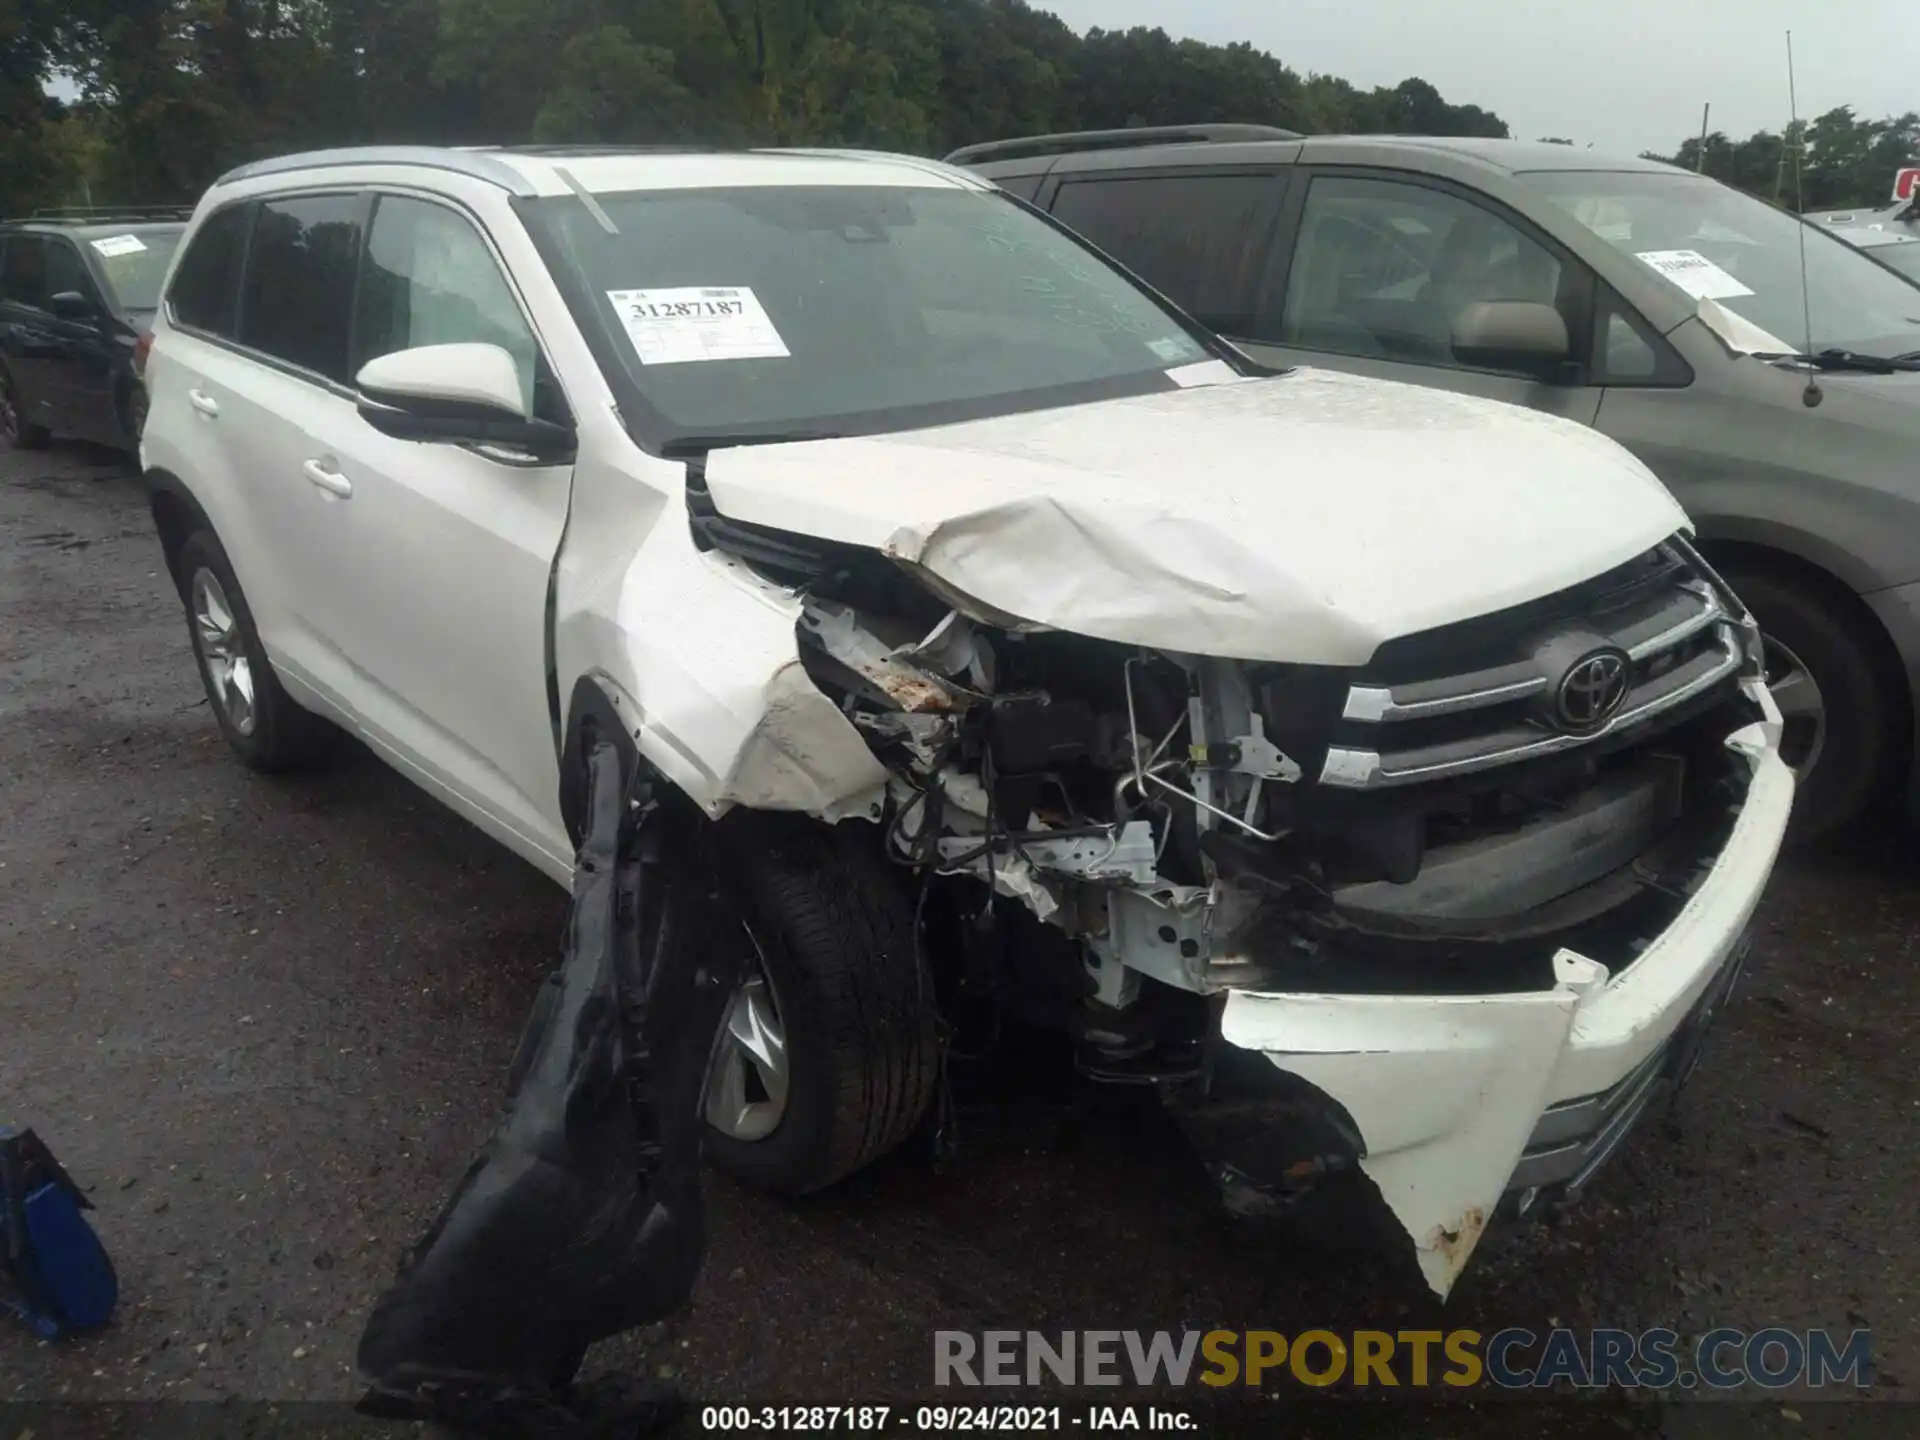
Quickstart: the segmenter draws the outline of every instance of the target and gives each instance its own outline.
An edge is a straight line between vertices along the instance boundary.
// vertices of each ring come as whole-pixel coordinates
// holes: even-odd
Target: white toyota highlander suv
[[[1650,1100],[1684,1078],[1743,955],[1743,934],[1778,850],[1792,795],[1750,619],[1690,545],[1681,509],[1629,453],[1579,425],[1473,398],[1321,371],[1263,371],[1052,221],[958,168],[860,153],[377,149],[295,155],[234,170],[203,197],[153,325],[142,463],[215,718],[242,760],[264,771],[317,761],[342,730],[563,885],[580,837],[580,730],[600,726],[711,824],[717,876],[758,956],[716,1036],[703,1099],[712,1157],[737,1175],[788,1192],[821,1187],[900,1143],[927,1110],[946,1049],[976,1045],[1003,1007],[1056,1022],[1086,1076],[1156,1087],[1232,1201],[1283,1204],[1311,1183],[1372,1185],[1444,1294],[1490,1219],[1575,1194]],[[1455,347],[1471,364],[1497,326],[1469,312]]]

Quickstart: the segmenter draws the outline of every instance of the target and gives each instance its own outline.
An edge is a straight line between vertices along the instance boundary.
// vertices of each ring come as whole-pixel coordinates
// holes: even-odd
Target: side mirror
[[[538,419],[529,414],[516,362],[504,348],[481,342],[414,347],[369,360],[357,373],[358,413],[373,428],[396,438],[414,441],[503,447],[525,451],[542,460],[561,460],[573,454],[575,439],[573,428]]]
[[[98,312],[92,300],[81,292],[69,290],[55,293],[49,297],[49,309],[54,316],[64,320],[80,322],[99,320]]]
[[[1451,341],[1452,353],[1461,363],[1479,368],[1517,371],[1544,379],[1565,379],[1571,345],[1565,321],[1553,306],[1535,302],[1511,301],[1481,301],[1467,304],[1456,318]]]

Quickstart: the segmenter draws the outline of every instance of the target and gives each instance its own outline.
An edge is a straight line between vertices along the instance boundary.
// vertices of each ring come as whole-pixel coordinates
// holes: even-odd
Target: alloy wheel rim
[[[254,679],[237,616],[217,576],[205,568],[196,571],[191,582],[191,610],[195,643],[209,687],[233,729],[243,737],[252,735],[256,722]]]
[[[1807,666],[1792,649],[1771,636],[1763,635],[1766,683],[1782,718],[1781,756],[1802,779],[1813,770],[1823,752],[1827,734],[1826,708],[1820,687]]]
[[[748,932],[754,951],[754,964],[730,1001],[715,1039],[704,1088],[703,1111],[707,1123],[722,1135],[742,1143],[764,1140],[778,1127],[786,1112],[791,1076],[784,1023],[759,944]]]

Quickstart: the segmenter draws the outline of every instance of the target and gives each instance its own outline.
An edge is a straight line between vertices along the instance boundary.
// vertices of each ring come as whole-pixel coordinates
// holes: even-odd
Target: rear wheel
[[[25,419],[22,400],[12,375],[0,371],[0,441],[15,449],[29,450],[44,447],[50,439],[50,431],[45,427],[30,423]]]
[[[209,530],[192,534],[181,547],[176,566],[193,646],[213,716],[234,751],[249,767],[266,773],[301,768],[323,759],[339,734],[329,723],[296,705],[282,688],[263,649],[248,605],[221,546]]]
[[[723,821],[721,850],[752,946],[753,961],[715,1036],[703,1099],[710,1156],[721,1169],[754,1186],[794,1195],[820,1189],[884,1155],[903,1141],[926,1112],[939,1067],[931,987],[914,941],[912,908],[892,868],[858,825],[826,827],[798,816],[746,813]]]
[[[1798,784],[1792,825],[1795,837],[1806,841],[1826,834],[1861,814],[1872,802],[1893,758],[1897,700],[1859,619],[1840,600],[1815,583],[1770,570],[1730,568],[1725,578],[1758,620],[1765,643],[1767,682],[1783,717],[1782,757],[1796,772]]]

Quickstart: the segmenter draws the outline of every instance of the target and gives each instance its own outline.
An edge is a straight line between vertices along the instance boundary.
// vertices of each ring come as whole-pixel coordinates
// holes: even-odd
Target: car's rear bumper
[[[1724,990],[1782,841],[1791,805],[1794,779],[1777,754],[1778,714],[1760,686],[1749,686],[1767,719],[1745,727],[1727,741],[1752,767],[1745,801],[1708,873],[1671,923],[1618,973],[1566,947],[1553,956],[1555,986],[1544,991],[1482,995],[1231,993],[1221,1016],[1221,1037],[1309,1084],[1344,1110],[1361,1143],[1360,1163],[1413,1240],[1423,1272],[1439,1294],[1450,1289],[1503,1195],[1551,1186],[1578,1188],[1615,1147],[1673,1070],[1691,1062],[1675,1052],[1690,1045]]]

